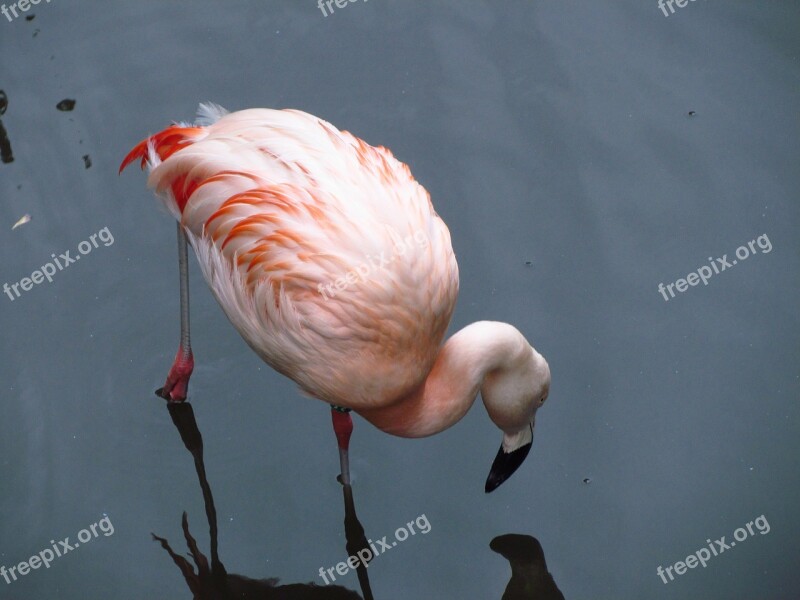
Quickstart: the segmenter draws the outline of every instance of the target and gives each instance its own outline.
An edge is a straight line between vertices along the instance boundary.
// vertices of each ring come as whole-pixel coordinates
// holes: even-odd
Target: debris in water
[[[591,481],[591,479],[587,477],[588,478],[584,478],[583,481],[584,484],[589,484]]]
[[[25,224],[31,221],[31,216],[28,214],[26,214],[18,220],[12,227],[12,230],[16,229],[16,228]]]
[[[28,15],[25,17],[26,21],[31,21],[35,18],[35,14],[30,14],[32,15]]]
[[[82,157],[84,162],[85,168],[88,169],[92,166],[92,163],[89,155],[87,154]]]
[[[532,261],[525,261],[525,265],[527,266],[531,266],[532,265]]]
[[[76,102],[74,99],[63,99],[55,106],[58,110],[67,112],[73,110],[75,106]]]
[[[696,111],[692,110],[691,109],[688,113],[688,116],[691,117],[696,115]]]

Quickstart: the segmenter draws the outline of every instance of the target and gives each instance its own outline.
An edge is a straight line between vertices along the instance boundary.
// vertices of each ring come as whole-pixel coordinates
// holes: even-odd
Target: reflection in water
[[[0,159],[4,163],[10,163],[14,160],[10,142],[6,131],[1,119],[0,121]],[[8,101],[6,93],[2,90],[0,90],[0,115],[4,114],[8,105]]]
[[[195,600],[229,600],[237,599],[272,600],[362,600],[357,593],[340,586],[333,585],[322,587],[312,584],[300,584],[278,585],[278,579],[255,579],[228,573],[218,557],[218,536],[216,512],[210,487],[206,477],[203,455],[202,437],[196,423],[192,407],[188,402],[167,404],[170,415],[180,434],[182,441],[193,457],[203,495],[210,530],[211,564],[198,547],[190,532],[186,512],[182,516],[182,526],[186,542],[195,565],[173,551],[166,539],[154,535],[180,569]],[[346,526],[348,550],[352,547],[358,549],[366,542],[363,529],[357,519],[352,498],[352,491],[345,488]],[[366,590],[364,598],[368,600],[372,598],[365,572],[359,572],[359,580]]]
[[[346,549],[348,556],[367,556],[362,551],[369,548],[369,544],[363,527],[357,517],[355,507],[351,485],[349,484],[344,484],[343,489],[345,509],[345,524]],[[373,600],[373,598],[366,566],[363,560],[360,560],[356,569],[364,600]],[[371,551],[369,554],[370,558],[366,560],[368,564],[372,559]]]
[[[218,538],[217,517],[212,493],[205,471],[202,437],[197,425],[191,404],[169,402],[167,408],[184,444],[192,455],[202,492],[210,534],[210,561],[199,549],[196,541],[190,532],[187,515],[183,512],[182,527],[186,543],[194,565],[173,550],[166,539],[153,536],[168,553],[181,572],[195,600],[226,600],[241,599],[266,600],[362,600],[358,593],[337,585],[319,586],[313,583],[278,585],[278,579],[254,579],[227,572],[218,555]],[[489,547],[508,560],[513,574],[501,600],[565,600],[547,569],[542,547],[536,539],[528,535],[508,534],[493,538]],[[346,519],[344,519],[347,556],[357,556],[363,549],[369,549],[369,543],[363,527],[357,518],[352,487],[348,484],[342,485]],[[360,560],[356,569],[364,600],[374,600],[366,567]]]
[[[532,536],[517,534],[505,534],[494,538],[490,543],[490,548],[501,555],[509,561],[512,571],[512,575],[501,600],[564,600],[564,597],[547,568],[543,550],[538,540]]]

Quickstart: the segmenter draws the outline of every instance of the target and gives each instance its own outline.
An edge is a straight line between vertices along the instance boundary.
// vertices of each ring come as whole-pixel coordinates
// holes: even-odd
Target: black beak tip
[[[485,485],[485,493],[490,493],[496,489],[502,484],[504,480],[499,478],[495,477],[493,473],[491,473],[487,478]]]
[[[519,467],[524,461],[531,449],[532,442],[529,443],[507,454],[501,446],[493,463],[485,485],[485,493],[490,493],[496,489],[510,477]]]

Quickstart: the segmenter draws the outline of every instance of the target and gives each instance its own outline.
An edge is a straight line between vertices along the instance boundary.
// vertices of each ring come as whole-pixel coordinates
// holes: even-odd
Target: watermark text
[[[328,284],[319,283],[317,289],[326,301],[331,297],[335,297],[337,291],[342,291],[354,284],[366,281],[374,273],[385,268],[396,260],[412,250],[414,241],[421,248],[427,247],[429,241],[423,230],[418,230],[412,235],[408,235],[402,240],[398,236],[391,253],[387,258],[385,250],[376,256],[366,255],[364,262],[349,271],[343,276]]]
[[[82,255],[87,255],[94,249],[99,247],[98,238],[106,248],[114,243],[114,238],[107,226],[90,236],[89,240],[82,241],[78,246],[78,254],[72,256],[69,250],[61,254],[57,257],[55,253],[51,254],[52,262],[48,262],[38,269],[32,272],[30,277],[24,277],[19,281],[13,284],[3,283],[3,291],[12,302],[21,296],[20,289],[24,292],[29,291],[35,285],[43,283],[45,279],[49,282],[53,282],[53,275],[79,260]]]
[[[417,533],[414,528],[415,524],[420,533],[427,534],[431,529],[431,525],[424,513],[415,519],[400,527],[395,532],[395,541],[387,542],[387,535],[375,542],[368,540],[369,548],[364,548],[348,558],[346,562],[341,562],[333,567],[326,569],[320,566],[319,575],[326,585],[336,580],[335,572],[342,576],[346,575],[349,570],[358,568],[360,562],[367,568],[370,560],[397,546],[398,542],[405,541],[409,536]]]
[[[26,575],[32,570],[36,570],[43,566],[48,569],[56,558],[61,557],[77,548],[82,544],[86,544],[99,536],[98,529],[107,537],[114,534],[114,527],[107,515],[101,520],[78,532],[77,537],[78,541],[70,542],[69,536],[60,541],[50,540],[50,547],[44,549],[27,560],[10,567],[0,566],[0,575],[8,585]]]
[[[689,1],[693,2],[696,0],[658,0],[658,7],[663,13],[665,17],[667,17],[675,13],[675,9],[673,5],[675,5],[679,8],[682,8],[688,5]],[[667,8],[669,8],[669,13],[667,12]]]
[[[349,3],[353,3],[359,0],[318,0],[318,7],[322,12],[324,17],[334,13],[334,5],[338,8],[342,8],[347,7]],[[364,0],[362,1],[366,2],[369,0]],[[327,11],[325,10],[327,5]]]
[[[702,281],[703,285],[707,285],[709,280],[713,275],[718,274],[757,253],[756,246],[760,249],[762,254],[771,252],[773,247],[766,233],[736,249],[735,253],[736,259],[729,260],[727,254],[715,259],[708,258],[710,265],[703,265],[694,272],[689,273],[685,278],[681,278],[665,286],[662,281],[658,286],[658,291],[663,297],[665,301],[675,297],[674,289],[681,293],[685,292],[689,286],[696,286]]]
[[[657,574],[665,584],[674,581],[673,569],[676,575],[683,575],[689,569],[697,568],[698,564],[705,568],[709,560],[735,547],[737,542],[741,542],[756,534],[754,528],[763,536],[770,532],[770,526],[763,514],[754,520],[747,523],[745,527],[737,528],[733,534],[734,539],[727,543],[725,535],[714,541],[706,539],[707,547],[703,547],[688,556],[682,561],[677,561],[674,565],[670,565],[664,569],[661,565],[657,569]]]
[[[12,3],[8,6],[5,4],[0,5],[0,11],[7,19],[10,22],[19,16],[17,11],[26,12],[30,9],[32,5],[38,5],[42,0],[19,0],[16,2]],[[47,4],[52,0],[46,0]],[[11,14],[13,14],[13,18],[12,18]]]

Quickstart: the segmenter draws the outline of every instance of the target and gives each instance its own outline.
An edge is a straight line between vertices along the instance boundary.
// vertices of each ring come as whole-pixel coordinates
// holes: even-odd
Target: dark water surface
[[[170,599],[192,597],[182,574],[151,532],[183,554],[182,511],[203,555],[210,556],[208,527],[194,463],[154,389],[162,384],[179,339],[174,227],[133,169],[118,178],[117,167],[130,146],[174,120],[192,120],[198,101],[214,101],[232,110],[259,106],[304,109],[393,152],[410,166],[450,228],[461,271],[461,293],[451,330],[483,318],[512,322],[547,357],[554,375],[550,398],[539,414],[532,453],[516,475],[492,495],[482,489],[500,437],[479,403],[458,426],[430,439],[392,439],[358,418],[352,444],[353,491],[358,518],[373,542],[423,515],[430,526],[373,560],[367,571],[375,599],[500,599],[517,565],[507,598],[557,598],[546,568],[566,599],[795,599],[800,598],[799,355],[799,282],[800,6],[791,1],[692,1],[666,18],[654,0],[461,2],[358,0],[325,17],[312,0],[194,2],[51,0],[10,21],[0,14],[0,87],[7,95],[0,183],[0,283],[13,284],[95,235],[97,248],[13,300],[0,294],[0,565],[7,569],[96,523],[92,540],[0,587],[0,599]],[[323,585],[318,571],[346,560],[343,499],[329,410],[259,361],[231,327],[204,284],[192,257],[192,312],[196,367],[190,397],[204,443],[205,468],[218,514],[220,558],[229,574]],[[726,255],[729,263],[743,244],[749,257],[683,292],[657,291]],[[724,536],[729,549],[678,576],[673,565]],[[353,571],[335,582],[363,594]],[[657,567],[671,567],[674,581],[662,583]],[[31,222],[10,229],[26,213]]]

